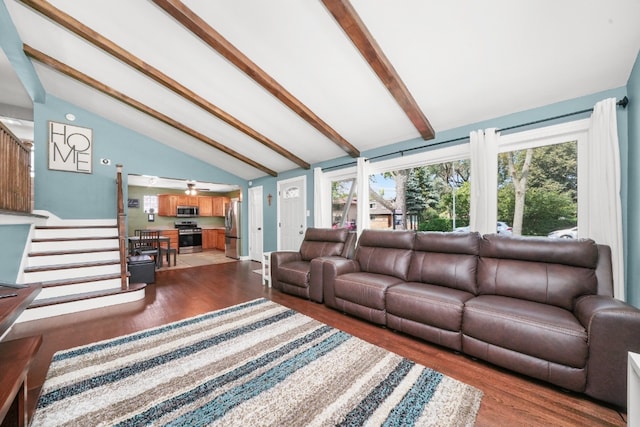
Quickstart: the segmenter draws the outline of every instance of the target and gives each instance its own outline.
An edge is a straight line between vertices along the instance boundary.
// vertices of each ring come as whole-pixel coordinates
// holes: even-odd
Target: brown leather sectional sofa
[[[325,304],[338,310],[452,349],[512,370],[621,407],[626,407],[626,379],[627,351],[640,352],[640,310],[613,298],[613,288],[610,249],[589,240],[557,240],[463,233],[364,230],[352,259],[333,257],[312,259],[311,264],[311,282],[315,281],[313,271],[320,271]]]

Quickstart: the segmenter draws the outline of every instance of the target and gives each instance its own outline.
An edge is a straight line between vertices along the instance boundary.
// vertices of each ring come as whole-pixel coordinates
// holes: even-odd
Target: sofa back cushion
[[[598,264],[598,248],[594,241],[587,239],[573,240],[526,237],[515,237],[495,235],[485,235],[480,244],[480,257],[478,265],[478,294],[500,295],[554,305],[571,311],[575,301],[579,296],[597,293],[597,285],[596,268]]]
[[[361,271],[394,276],[406,281],[414,242],[415,232],[411,231],[369,230],[363,230],[358,242],[358,246],[355,253],[354,258],[359,263]]]
[[[330,256],[337,256],[342,255],[349,232],[347,229],[335,229],[307,228],[305,236],[300,248],[300,253],[302,260],[309,261],[317,257]]]
[[[481,236],[478,232],[466,233],[418,232],[415,237],[414,250],[409,268],[408,281],[425,283],[453,288],[477,294],[476,276],[477,272],[477,265]]]

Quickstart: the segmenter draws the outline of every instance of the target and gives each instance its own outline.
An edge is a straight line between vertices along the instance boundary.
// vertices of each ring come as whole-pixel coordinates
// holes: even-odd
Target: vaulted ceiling
[[[364,151],[415,138],[428,140],[440,131],[625,85],[640,47],[640,1],[528,1],[490,0],[480,2],[417,0],[387,2],[364,0],[219,0],[215,1],[141,0],[3,0],[46,92],[249,180],[343,156],[356,157]],[[15,77],[5,77],[8,61],[0,54],[0,104],[22,106],[21,93],[15,94]]]

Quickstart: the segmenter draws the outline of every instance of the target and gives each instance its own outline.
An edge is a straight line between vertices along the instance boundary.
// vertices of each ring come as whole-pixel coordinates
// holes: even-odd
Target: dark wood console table
[[[42,336],[24,338],[0,343],[0,419],[2,419],[2,427],[16,426],[24,427],[29,426],[27,396],[28,392],[27,381],[27,376],[30,365],[42,342]]]
[[[38,336],[0,342],[0,427],[17,426],[28,426],[27,399],[27,376],[31,363],[41,344],[42,336]],[[15,289],[0,287],[0,295],[16,294],[17,295],[0,299],[0,338],[8,330],[22,312],[35,298],[40,291],[42,287],[34,285],[23,289]]]

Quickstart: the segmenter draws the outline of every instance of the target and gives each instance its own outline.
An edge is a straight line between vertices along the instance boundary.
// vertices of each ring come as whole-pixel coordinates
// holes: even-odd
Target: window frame
[[[577,216],[578,238],[587,237],[580,230],[585,230],[580,224],[585,221],[588,214],[587,210],[588,206],[583,196],[585,192],[584,188],[588,174],[588,166],[587,145],[589,141],[588,135],[590,119],[582,119],[555,125],[552,125],[525,131],[499,136],[497,150],[498,154],[512,151],[558,144],[573,141],[577,141],[577,189],[578,209]],[[497,204],[493,207],[497,213]]]

